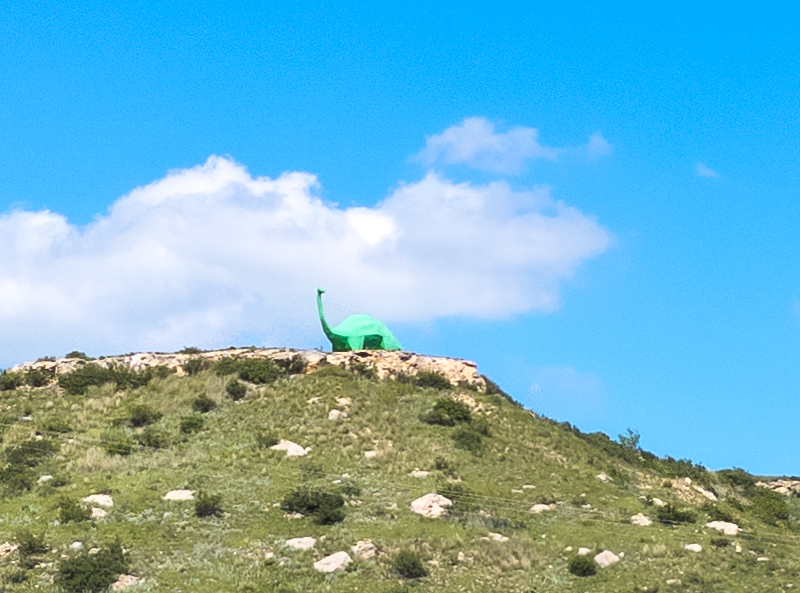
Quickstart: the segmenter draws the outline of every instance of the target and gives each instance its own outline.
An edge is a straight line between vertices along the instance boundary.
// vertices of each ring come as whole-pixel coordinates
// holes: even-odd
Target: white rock
[[[330,573],[345,570],[346,566],[353,561],[346,551],[339,551],[314,563],[314,567],[318,572]]]
[[[528,489],[535,489],[536,487],[535,485],[527,484],[526,484],[522,486],[523,490]]]
[[[726,535],[733,536],[738,535],[739,529],[738,525],[729,522],[719,521],[712,521],[704,525],[708,528],[716,530],[721,532]]]
[[[339,420],[342,416],[342,412],[337,409],[331,409],[328,414],[328,420],[335,421]]]
[[[652,501],[655,506],[662,507],[666,506],[666,503],[662,500],[658,498],[654,497]]]
[[[620,557],[608,550],[605,550],[593,557],[595,561],[601,568],[606,568],[620,561]]]
[[[337,399],[336,397],[337,404],[342,407],[347,407],[351,406],[352,402],[351,398],[347,397],[338,397]]]
[[[182,489],[169,491],[163,498],[164,500],[173,501],[185,501],[194,500],[194,491]]]
[[[365,451],[364,453],[364,457],[367,458],[374,458],[378,456],[378,452],[373,450],[374,451]]]
[[[316,542],[316,539],[312,537],[301,537],[287,540],[286,545],[291,548],[297,550],[307,550],[313,548]]]
[[[537,514],[550,510],[552,508],[548,505],[544,504],[534,504],[529,510],[529,512]]]
[[[693,552],[698,553],[702,551],[702,547],[701,545],[696,543],[691,543],[693,544],[688,544],[684,545],[684,548],[689,551]]]
[[[717,501],[717,498],[715,494],[702,488],[702,487],[696,485],[692,487],[699,493],[709,500],[712,501]]]
[[[53,479],[53,475],[43,475],[38,478],[37,483],[43,483],[49,481]]]
[[[367,559],[372,557],[377,554],[377,549],[375,545],[369,540],[359,540],[355,545],[351,547],[351,551],[357,556],[362,559]]]
[[[95,494],[83,498],[82,501],[91,504],[95,504],[106,507],[113,507],[113,500],[111,496],[104,494]]]
[[[757,561],[760,562],[765,562],[769,561],[769,558],[764,556],[760,556],[762,557],[757,557]]]
[[[126,589],[130,587],[138,585],[144,583],[144,579],[131,575],[120,575],[117,581],[112,584],[110,588],[113,591],[118,591]]]
[[[590,554],[592,550],[590,548],[584,547],[579,547],[578,550],[577,554],[582,556]]]
[[[489,532],[489,538],[494,541],[499,542],[505,542],[509,540],[509,538],[498,533]]]
[[[107,517],[108,513],[108,512],[103,509],[96,507],[92,507],[91,512],[91,518],[94,519],[99,519]]]
[[[305,456],[308,454],[308,450],[293,442],[286,440],[281,439],[279,443],[271,447],[271,449],[276,450],[282,450],[286,451],[287,457],[296,457]]]
[[[19,546],[14,544],[10,544],[9,542],[5,542],[0,545],[0,557],[3,557],[17,550]]]
[[[72,550],[76,551],[81,550],[84,546],[83,542],[78,541],[74,541],[76,542],[71,543],[69,547]]]
[[[436,493],[430,493],[413,501],[410,506],[411,510],[415,513],[430,518],[437,518],[443,516],[446,512],[445,507],[452,506],[452,501]]]
[[[596,477],[603,482],[606,482],[611,481],[611,478],[604,473],[601,473],[596,476]]]
[[[423,478],[428,476],[430,472],[422,470],[416,470],[416,469],[407,475],[411,477],[419,478]]]
[[[641,513],[639,513],[631,517],[630,520],[632,524],[640,526],[648,526],[652,524],[652,520],[648,517]]]

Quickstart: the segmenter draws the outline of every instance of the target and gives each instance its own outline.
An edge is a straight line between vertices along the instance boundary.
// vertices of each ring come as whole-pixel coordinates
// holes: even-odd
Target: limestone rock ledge
[[[127,367],[137,372],[149,367],[166,366],[179,375],[185,375],[184,365],[192,359],[199,358],[215,362],[225,357],[281,359],[289,359],[299,355],[306,363],[306,373],[311,373],[326,365],[339,365],[348,369],[355,363],[374,369],[378,379],[393,378],[400,374],[415,375],[420,371],[438,372],[445,376],[454,386],[465,385],[485,392],[486,381],[478,372],[476,363],[466,360],[422,355],[411,352],[362,350],[357,351],[328,353],[317,350],[302,350],[271,348],[231,348],[223,350],[205,351],[197,353],[168,353],[150,352],[134,353],[118,356],[102,357],[91,362],[105,367],[115,365]],[[87,363],[82,359],[59,358],[55,360],[43,360],[21,364],[11,368],[12,372],[39,369],[57,377]]]

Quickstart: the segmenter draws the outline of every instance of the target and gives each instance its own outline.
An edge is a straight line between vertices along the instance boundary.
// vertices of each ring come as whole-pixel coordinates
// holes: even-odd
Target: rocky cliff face
[[[90,362],[101,366],[118,365],[139,371],[149,367],[166,366],[179,375],[185,374],[184,367],[190,360],[199,358],[214,362],[226,357],[280,359],[289,359],[298,356],[306,362],[306,373],[311,373],[326,365],[338,365],[348,369],[355,365],[362,365],[373,369],[380,379],[395,377],[400,374],[415,375],[420,371],[437,372],[442,374],[454,385],[468,385],[484,392],[487,382],[478,372],[476,363],[467,360],[420,355],[410,352],[364,350],[351,352],[328,353],[316,350],[302,350],[267,348],[230,348],[230,349],[189,353],[159,353],[147,352],[105,357]],[[13,368],[11,372],[37,369],[53,374],[54,378],[87,363],[84,359],[68,358],[24,363]]]

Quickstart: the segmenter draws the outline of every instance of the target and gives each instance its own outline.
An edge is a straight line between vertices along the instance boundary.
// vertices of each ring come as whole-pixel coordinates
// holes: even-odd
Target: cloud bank
[[[107,213],[81,229],[56,212],[13,211],[0,216],[0,359],[63,353],[74,348],[100,353],[147,349],[170,349],[188,345],[218,347],[246,340],[266,345],[327,346],[318,328],[314,300],[317,285],[328,289],[328,316],[335,323],[349,313],[366,312],[389,322],[423,322],[447,316],[501,318],[528,311],[552,311],[558,307],[560,286],[585,261],[604,252],[613,241],[609,231],[578,210],[552,198],[546,186],[520,192],[501,181],[486,184],[456,183],[434,173],[399,187],[374,207],[342,208],[320,199],[317,178],[305,172],[288,172],[275,179],[254,176],[230,158],[212,156],[204,165],[178,170],[115,201]],[[42,353],[43,342],[52,350]]]

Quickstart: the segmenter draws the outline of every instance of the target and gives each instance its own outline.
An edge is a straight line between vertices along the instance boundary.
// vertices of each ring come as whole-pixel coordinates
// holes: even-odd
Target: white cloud
[[[471,117],[439,134],[428,137],[425,148],[416,156],[425,166],[431,166],[437,163],[448,164],[463,163],[475,169],[499,173],[519,173],[527,160],[540,159],[555,160],[561,149],[542,146],[538,141],[538,129],[520,126],[515,127],[504,133],[496,133],[494,124],[482,117]]]
[[[587,147],[588,156],[592,160],[611,154],[613,147],[611,143],[606,140],[600,132],[595,132],[590,137]]]
[[[701,162],[696,162],[695,169],[696,175],[700,177],[711,178],[715,179],[719,177],[719,174],[713,169]]]
[[[117,200],[106,213],[84,228],[75,227],[58,213],[15,211],[0,216],[0,359],[6,363],[44,354],[61,354],[75,348],[101,354],[142,349],[172,349],[186,345],[225,346],[247,339],[265,344],[306,346],[327,345],[318,327],[314,302],[316,286],[328,288],[329,316],[333,322],[352,312],[368,312],[388,322],[417,322],[455,314],[495,319],[530,310],[550,311],[558,307],[560,282],[570,278],[581,263],[607,250],[613,239],[608,231],[576,209],[552,199],[546,186],[519,193],[501,181],[485,185],[455,183],[432,173],[417,182],[401,185],[376,207],[341,208],[320,200],[315,176],[300,172],[286,173],[275,179],[251,176],[244,167],[227,158],[212,157],[203,165],[174,172]]]

